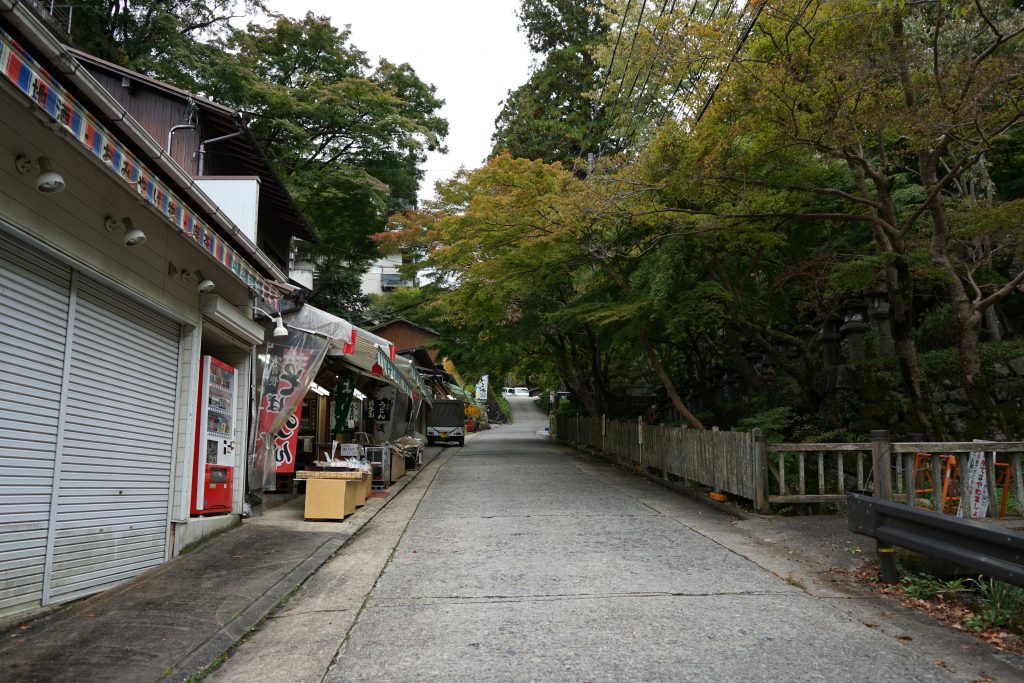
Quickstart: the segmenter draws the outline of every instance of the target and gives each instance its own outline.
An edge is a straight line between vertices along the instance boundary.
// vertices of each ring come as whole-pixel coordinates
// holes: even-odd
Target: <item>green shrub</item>
[[[976,591],[974,615],[965,620],[967,626],[979,631],[996,628],[1007,629],[1019,633],[1024,631],[1024,588],[993,579],[980,578],[971,581]]]
[[[965,590],[965,579],[942,580],[925,574],[916,574],[901,578],[900,583],[904,593],[907,597],[926,600],[931,600],[940,596],[949,597],[961,593]]]

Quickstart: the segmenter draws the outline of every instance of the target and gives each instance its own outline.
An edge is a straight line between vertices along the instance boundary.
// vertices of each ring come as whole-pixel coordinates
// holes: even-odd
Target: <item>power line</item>
[[[604,96],[613,68],[617,52],[621,39],[624,26],[631,6],[632,0],[627,0],[622,19],[619,26],[619,30],[609,64],[608,70],[605,75],[605,79],[598,97],[598,102],[603,102]]]
[[[646,8],[647,0],[642,0],[638,17],[631,41],[629,53],[622,71],[622,75],[619,80],[618,88],[614,99],[609,106],[609,121],[613,123],[615,119],[613,114],[622,92],[629,69],[629,66],[633,56]],[[637,75],[640,75],[638,70]]]
[[[614,66],[616,58],[621,41],[623,32],[632,4],[632,0],[627,0],[619,25],[618,32],[611,56],[600,91],[596,99],[597,106],[603,106],[604,98],[611,75],[614,70]],[[597,112],[593,111],[591,115],[590,120],[585,137],[580,142],[581,147],[576,157],[581,157],[586,150],[586,146],[592,141],[594,134],[594,125]],[[598,154],[600,154],[600,144],[599,146]],[[647,0],[643,0],[645,4]]]
[[[631,140],[639,126],[639,123],[645,119],[652,103],[654,102],[656,96],[651,94],[641,115],[637,120],[637,125],[626,136],[626,140]],[[651,64],[640,90],[638,97],[638,101],[643,101],[644,96],[648,91],[648,85],[655,66],[655,61],[652,55]],[[658,38],[655,48],[655,55],[660,53],[661,46],[664,40],[665,30],[661,34]],[[674,13],[677,0],[673,0],[668,10],[669,15]],[[659,81],[663,80],[668,68],[668,64],[666,60]],[[666,0],[663,4],[659,19],[665,16],[665,10]]]
[[[658,126],[662,124],[672,102],[686,81],[690,83],[689,92],[692,93],[703,74],[710,57],[706,57],[696,75],[691,75],[689,79],[682,76],[666,102],[666,107],[658,121]],[[632,126],[626,125],[626,132],[622,139],[628,143],[632,141],[637,132],[647,119],[647,115],[658,98],[656,90],[651,94],[643,108],[643,113],[638,117],[634,115]],[[647,87],[655,67],[653,55],[651,63],[637,102],[643,102]],[[694,0],[687,15],[686,23],[684,29],[690,26],[697,11],[697,7],[701,4],[700,0]],[[715,1],[706,16],[706,20],[712,21],[721,4],[720,0]],[[627,102],[631,95],[639,78],[641,69],[638,69],[629,92],[626,98]],[[665,31],[658,38],[655,50],[656,55],[664,40]],[[731,14],[736,4],[736,0],[732,0],[723,16]],[[661,82],[668,71],[670,65],[666,62],[658,81]],[[662,5],[658,18],[664,17],[667,0]],[[669,13],[674,12],[677,1],[673,0]],[[624,71],[623,80],[627,77]]]
[[[657,29],[657,21],[665,16],[665,11],[668,4],[668,0],[663,0],[662,7],[659,13],[658,18],[654,20],[654,30],[652,30],[652,37]],[[638,69],[630,88],[626,96],[627,101],[631,96],[635,89],[641,70]],[[648,71],[647,76],[641,88],[641,95],[645,89],[648,81],[653,70],[653,59],[651,65]],[[663,37],[662,33],[655,46],[655,49],[660,48]],[[675,0],[672,1],[672,10],[675,5]]]
[[[608,118],[610,126],[617,127],[617,121],[622,108],[629,105],[643,69],[642,65],[637,68],[629,89],[622,101],[618,113],[611,110]],[[657,40],[654,50],[657,55],[664,39],[665,31],[658,35],[657,30],[657,22],[666,16],[666,9],[669,13],[674,12],[677,0],[672,0],[670,8],[668,0],[663,0],[658,16],[652,21],[653,27],[651,33],[652,37],[657,35]],[[654,69],[654,57],[652,56],[650,65],[647,70],[647,74],[640,89],[637,101],[642,101]],[[633,44],[635,44],[642,22],[643,14],[642,11],[637,23],[637,30],[634,34]],[[632,140],[632,132],[628,132],[620,138],[627,145]],[[628,73],[628,63],[620,81],[620,93]],[[628,122],[621,129],[628,130]],[[633,47],[631,47],[630,58],[633,53]]]
[[[764,8],[764,4],[758,5],[758,7],[750,23],[747,27],[732,57],[723,71],[723,77],[729,67],[736,59],[746,40],[753,29]],[[793,18],[785,34],[785,42],[787,42],[790,35],[800,20],[807,11],[814,0],[808,0],[804,6]],[[715,83],[696,118],[694,122],[699,122],[711,103],[721,82],[721,77]],[[766,63],[770,63],[779,52],[779,47],[778,44]]]
[[[699,122],[703,115],[710,105],[720,85],[730,66],[736,59],[755,25],[763,10],[766,3],[760,3],[757,8],[752,18],[741,37],[729,61],[715,82],[701,109],[695,118],[695,122]]]
[[[672,93],[666,101],[666,105],[662,112],[657,125],[659,128],[663,123],[665,118],[672,107],[672,103],[677,96],[687,78],[685,76],[680,78]],[[688,94],[692,94],[697,84],[704,72],[705,67],[711,58],[708,55],[701,63],[698,71],[696,75],[691,74],[689,78],[690,84],[688,90]],[[709,21],[714,19],[714,15],[720,5],[720,0],[716,0],[714,5],[708,15]],[[731,0],[729,8],[725,13],[725,16],[731,14],[736,4],[736,0]],[[697,3],[696,1],[691,11],[691,20]],[[689,27],[689,20],[686,26]]]

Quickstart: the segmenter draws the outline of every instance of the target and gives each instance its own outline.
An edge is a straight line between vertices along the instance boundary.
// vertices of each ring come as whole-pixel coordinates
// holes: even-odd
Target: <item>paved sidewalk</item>
[[[184,680],[210,666],[369,522],[444,451],[431,446],[425,454],[423,466],[393,485],[387,498],[374,497],[344,522],[303,522],[301,497],[205,542],[197,548],[118,587],[12,628],[0,642],[0,681],[44,681],[130,682],[164,680]]]

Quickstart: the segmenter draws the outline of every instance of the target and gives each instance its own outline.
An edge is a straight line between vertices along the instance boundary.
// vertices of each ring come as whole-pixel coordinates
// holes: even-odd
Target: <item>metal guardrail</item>
[[[1019,586],[1024,586],[1024,533],[985,526],[978,523],[900,504],[856,492],[847,492],[847,522],[849,531],[875,538],[878,543],[879,560],[882,567],[883,580],[894,583],[898,578],[892,553],[892,545],[898,546],[952,562],[958,565]]]

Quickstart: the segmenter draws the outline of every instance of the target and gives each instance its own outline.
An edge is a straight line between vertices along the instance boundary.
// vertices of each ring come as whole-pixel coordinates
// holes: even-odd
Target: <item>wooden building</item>
[[[393,343],[398,353],[404,353],[418,349],[425,349],[434,364],[437,360],[437,351],[427,346],[441,337],[436,331],[403,318],[396,318],[383,324],[372,327],[369,331]]]

